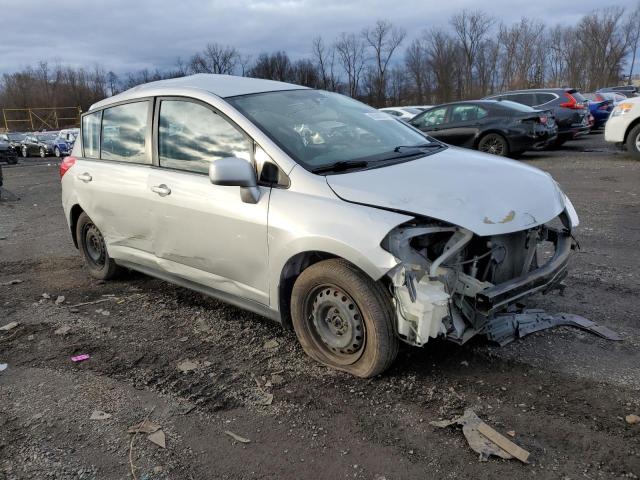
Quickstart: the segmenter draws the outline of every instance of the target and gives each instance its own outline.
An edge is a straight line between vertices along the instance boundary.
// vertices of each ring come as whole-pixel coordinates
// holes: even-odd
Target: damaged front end
[[[458,343],[463,343],[478,334],[487,334],[489,338],[505,345],[510,337],[524,336],[517,328],[524,321],[532,332],[543,328],[531,327],[532,321],[539,327],[545,320],[549,326],[574,323],[567,321],[563,322],[540,311],[523,311],[522,300],[535,293],[565,288],[562,281],[566,276],[569,257],[576,244],[571,234],[572,219],[566,210],[550,222],[517,232],[488,236],[478,236],[469,230],[437,221],[417,220],[399,226],[388,234],[381,245],[401,262],[388,273],[396,309],[397,333],[403,341],[421,347],[431,338],[441,336]]]

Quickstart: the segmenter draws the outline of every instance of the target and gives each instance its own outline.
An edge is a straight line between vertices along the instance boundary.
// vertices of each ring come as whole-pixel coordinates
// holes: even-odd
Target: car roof
[[[255,78],[216,74],[197,74],[188,76],[156,81],[140,85],[98,102],[91,106],[90,110],[103,107],[113,103],[156,95],[163,89],[170,89],[174,95],[177,90],[184,89],[186,94],[190,90],[199,90],[208,92],[222,98],[275,91],[302,89],[308,88],[303,86],[282,82]]]
[[[454,105],[469,104],[476,104],[495,105],[499,105],[503,103],[499,100],[489,99],[480,99],[478,100],[465,100],[436,105],[429,107],[427,111],[430,110],[441,107],[445,107]]]

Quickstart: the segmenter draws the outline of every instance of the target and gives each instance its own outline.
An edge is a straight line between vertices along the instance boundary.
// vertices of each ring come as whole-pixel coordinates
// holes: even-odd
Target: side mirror
[[[246,160],[235,157],[226,157],[214,161],[210,164],[209,171],[209,177],[212,184],[224,186],[237,186],[241,187],[241,198],[244,203],[257,203],[260,196],[260,191],[257,185],[257,180],[255,171],[252,165]]]

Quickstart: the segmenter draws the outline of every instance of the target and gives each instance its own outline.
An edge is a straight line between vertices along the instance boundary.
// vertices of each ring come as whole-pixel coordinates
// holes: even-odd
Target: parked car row
[[[39,156],[43,158],[47,156],[53,155],[57,157],[64,157],[70,154],[74,144],[75,140],[79,133],[79,129],[74,128],[51,132],[30,132],[26,133],[16,132],[0,133],[0,161],[4,160],[8,163],[17,163],[17,157]]]
[[[502,156],[516,156],[528,150],[544,148],[548,146],[560,146],[566,142],[605,126],[614,108],[630,96],[637,95],[637,88],[630,86],[603,88],[594,93],[582,94],[574,88],[545,88],[510,91],[488,96],[481,100],[462,101],[429,107],[386,107],[379,110],[410,124],[431,136],[452,145],[475,149]]]

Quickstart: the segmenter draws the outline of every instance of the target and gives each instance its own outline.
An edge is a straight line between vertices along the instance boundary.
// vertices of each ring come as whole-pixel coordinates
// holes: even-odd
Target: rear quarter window
[[[551,102],[557,98],[554,94],[550,93],[537,93],[536,96],[536,105],[543,105],[548,103]]]
[[[99,158],[100,130],[102,111],[99,111],[94,113],[86,115],[82,118],[82,134],[83,156],[87,158]],[[26,141],[30,141],[29,136]]]

